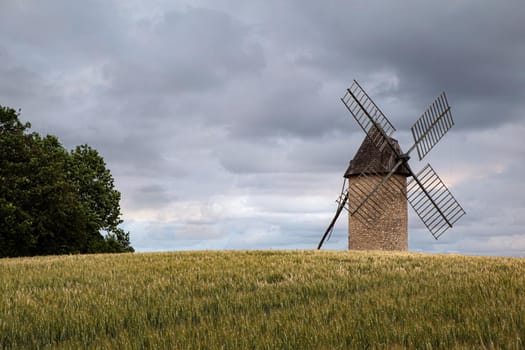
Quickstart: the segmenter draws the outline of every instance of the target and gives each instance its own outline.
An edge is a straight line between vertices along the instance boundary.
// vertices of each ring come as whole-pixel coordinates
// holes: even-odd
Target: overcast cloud
[[[125,228],[131,232],[131,242],[137,251],[156,251],[202,249],[276,249],[315,248],[333,214],[345,169],[364,136],[339,99],[356,78],[397,128],[395,136],[405,150],[411,146],[409,128],[440,92],[446,90],[456,124],[425,160],[430,162],[468,213],[438,241],[433,239],[410,208],[409,249],[427,252],[525,256],[525,20],[523,1],[380,1],[232,1],[226,0],[176,1],[133,1],[5,0],[0,2],[0,105],[22,109],[22,120],[31,122],[35,131],[57,135],[67,149],[86,142],[103,155],[121,193]],[[326,249],[347,249],[346,218],[340,218]],[[411,165],[417,171],[426,164],[413,159]]]

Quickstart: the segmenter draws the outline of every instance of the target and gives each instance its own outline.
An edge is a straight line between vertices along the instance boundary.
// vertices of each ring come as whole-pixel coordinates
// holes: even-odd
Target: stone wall
[[[358,250],[408,250],[408,244],[406,182],[406,177],[402,175],[393,175],[387,183],[371,198],[381,208],[382,214],[375,209],[366,205],[358,210],[364,214],[370,210],[372,218],[367,219],[369,225],[365,225],[354,217],[349,216],[349,249]],[[349,204],[351,208],[356,206],[367,194],[359,194],[355,189],[371,185],[370,184],[363,181],[378,183],[382,177],[368,177],[364,178],[356,176],[349,177]]]

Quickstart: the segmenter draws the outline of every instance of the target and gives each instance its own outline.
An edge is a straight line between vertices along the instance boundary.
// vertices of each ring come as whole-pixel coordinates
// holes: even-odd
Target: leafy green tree
[[[30,255],[36,242],[32,234],[33,224],[31,216],[24,209],[24,203],[28,202],[27,189],[31,181],[27,176],[28,170],[26,165],[30,162],[32,138],[24,132],[31,127],[29,123],[23,124],[19,121],[17,112],[10,108],[0,106],[0,233],[0,256]]]
[[[89,244],[88,227],[86,222],[87,214],[84,209],[78,189],[68,176],[69,154],[54,136],[47,136],[43,139],[37,134],[33,134],[34,143],[32,156],[28,165],[30,172],[31,187],[27,190],[30,196],[30,201],[27,205],[27,209],[33,219],[33,225],[35,229],[34,235],[37,243],[34,254],[84,253],[88,251]]]
[[[114,181],[102,158],[97,151],[86,145],[80,146],[71,152],[66,151],[55,136],[42,137],[37,133],[29,133],[30,123],[22,124],[19,119],[19,113],[10,108],[0,106],[0,256],[20,256],[49,254],[119,252],[133,251],[129,241],[129,234],[117,226],[122,223],[119,203],[121,194],[114,188]]]
[[[123,221],[120,219],[121,213],[119,201],[121,197],[120,192],[114,189],[114,180],[103,159],[96,150],[87,145],[81,145],[71,152],[71,158],[69,168],[71,178],[81,197],[81,202],[84,206],[88,221],[88,229],[93,236],[97,236],[101,230],[106,232],[107,251],[133,251],[130,245],[129,238],[129,234],[118,227]],[[97,240],[93,240],[93,243],[98,244]],[[95,250],[100,248],[91,248]]]

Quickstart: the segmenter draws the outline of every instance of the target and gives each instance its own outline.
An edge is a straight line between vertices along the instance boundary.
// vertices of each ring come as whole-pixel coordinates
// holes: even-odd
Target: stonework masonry
[[[382,191],[385,191],[390,181],[397,181],[401,190],[396,188],[395,195],[386,201],[379,203],[382,211],[379,216],[368,221],[368,225],[363,224],[362,222],[349,215],[349,241],[348,248],[354,250],[408,250],[408,223],[406,191],[406,175],[394,174],[390,180],[379,190],[375,197],[379,199],[383,199],[388,197],[383,195]],[[348,178],[349,184],[349,193],[354,193],[352,186],[360,186],[359,181],[368,181],[355,175]],[[359,203],[361,198],[349,198],[350,207],[355,203]],[[361,210],[368,210],[364,206]],[[376,181],[381,181],[379,177]]]

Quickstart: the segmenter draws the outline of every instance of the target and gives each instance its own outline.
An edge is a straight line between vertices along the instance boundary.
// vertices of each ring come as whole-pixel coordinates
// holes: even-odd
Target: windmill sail
[[[369,166],[357,176],[348,190],[348,208],[349,213],[364,225],[367,226],[381,217],[385,209],[397,198],[399,193],[404,193],[403,189],[405,185],[396,178],[392,176],[402,164],[402,160],[397,163],[387,175],[376,172],[378,166],[372,161]]]
[[[394,127],[368,95],[354,79],[353,84],[347,90],[345,94],[341,99],[354,118],[368,137],[373,137],[373,141],[380,151],[389,143],[388,137],[390,137],[396,129]]]
[[[415,144],[414,145],[409,152],[416,146],[419,158],[421,161],[454,124],[450,110],[452,110],[448,103],[445,93],[443,92],[428,108],[418,120],[414,124],[411,129]]]
[[[404,183],[400,182],[398,178],[394,177],[383,178],[383,180],[372,174],[366,177],[366,181],[351,187],[350,193],[349,208],[350,215],[366,226],[368,226],[372,223],[381,218],[385,211],[398,197],[398,193],[403,193]],[[356,199],[363,199],[357,202]],[[368,194],[364,193],[369,190]]]
[[[407,197],[410,204],[433,236],[437,239],[449,228],[462,217],[466,213],[430,165],[428,164],[408,182]]]

